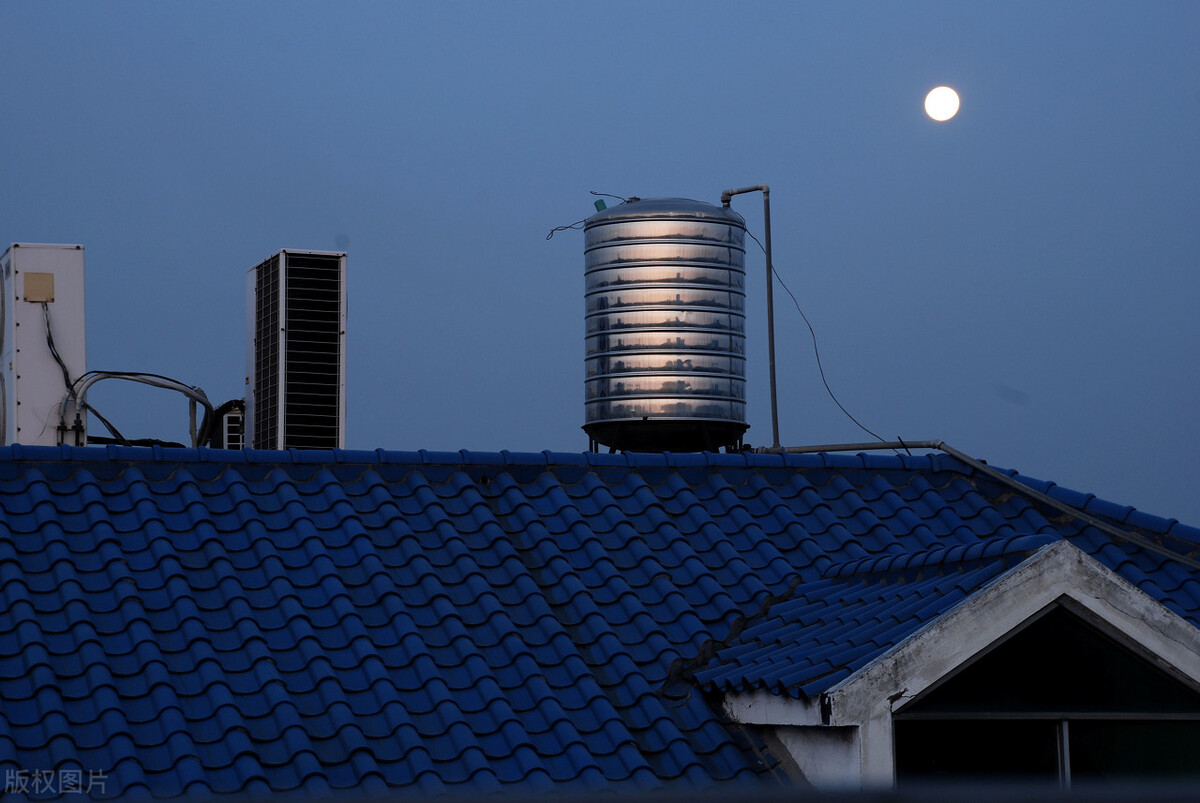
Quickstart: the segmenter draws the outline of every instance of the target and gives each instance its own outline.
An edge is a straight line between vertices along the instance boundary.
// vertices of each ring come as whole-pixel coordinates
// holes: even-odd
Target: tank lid
[[[745,220],[730,208],[716,205],[706,202],[680,198],[632,198],[627,201],[599,212],[585,220],[585,228],[604,223],[628,219],[644,219],[648,218],[669,219],[711,219],[720,220],[745,229]]]

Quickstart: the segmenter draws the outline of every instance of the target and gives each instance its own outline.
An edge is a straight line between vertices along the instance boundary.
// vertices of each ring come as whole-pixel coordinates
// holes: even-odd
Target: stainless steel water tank
[[[585,223],[585,430],[592,442],[624,451],[699,451],[738,446],[745,429],[745,341],[744,220],[731,209],[681,198],[632,199],[591,216]]]

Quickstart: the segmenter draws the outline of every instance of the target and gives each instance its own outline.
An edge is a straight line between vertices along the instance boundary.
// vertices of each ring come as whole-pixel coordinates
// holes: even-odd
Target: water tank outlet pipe
[[[771,235],[770,192],[768,185],[763,184],[722,191],[721,199],[723,207],[730,207],[732,196],[754,192],[761,192],[763,197],[764,211],[764,245],[766,264],[766,291],[769,376],[772,429],[772,448],[780,448],[776,383],[774,324],[773,307],[773,269]]]

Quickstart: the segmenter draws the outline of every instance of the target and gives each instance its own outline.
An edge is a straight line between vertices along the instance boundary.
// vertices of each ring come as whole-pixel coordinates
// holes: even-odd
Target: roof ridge
[[[930,566],[959,564],[1022,553],[1032,552],[1052,542],[1060,540],[1058,536],[1045,533],[1020,533],[1012,535],[985,539],[969,544],[935,545],[923,550],[864,557],[831,565],[824,570],[820,579],[827,579],[874,574]]]
[[[543,451],[534,452],[501,450],[497,451],[375,450],[330,449],[320,450],[289,449],[285,450],[228,450],[205,447],[125,446],[116,445],[72,446],[46,446],[11,444],[0,446],[0,462],[50,462],[95,463],[132,462],[190,464],[202,463],[231,464],[334,465],[351,464],[432,466],[487,466],[502,470],[507,467],[578,468],[747,468],[884,469],[906,471],[959,470],[954,461],[934,460],[939,455],[845,454],[834,452],[783,454],[748,452],[651,453],[631,452],[618,453]]]

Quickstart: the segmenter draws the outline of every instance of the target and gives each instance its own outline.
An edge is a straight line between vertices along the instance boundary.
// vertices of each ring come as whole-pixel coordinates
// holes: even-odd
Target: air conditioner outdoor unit
[[[346,254],[338,252],[283,250],[248,270],[248,321],[245,428],[246,446],[257,449],[320,449],[345,448]]]
[[[70,387],[86,370],[84,283],[84,250],[82,245],[23,244],[12,244],[0,257],[0,442],[39,445],[86,445],[86,415],[80,415],[76,424],[76,411]]]

